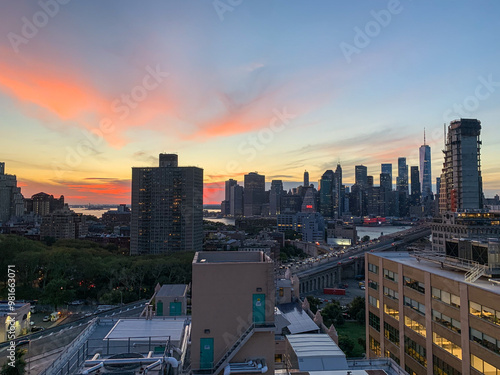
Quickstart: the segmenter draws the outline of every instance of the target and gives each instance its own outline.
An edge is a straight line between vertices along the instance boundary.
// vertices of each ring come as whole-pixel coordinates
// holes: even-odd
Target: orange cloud
[[[225,188],[225,184],[223,180],[218,182],[206,183],[204,185],[204,191],[203,204],[220,204],[223,199],[224,201]]]

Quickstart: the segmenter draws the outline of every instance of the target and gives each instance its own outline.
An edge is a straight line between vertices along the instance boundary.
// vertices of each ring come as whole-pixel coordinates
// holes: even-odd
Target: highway
[[[339,265],[345,265],[354,262],[357,257],[364,256],[364,252],[378,252],[382,251],[395,250],[416,240],[423,237],[429,236],[431,232],[430,226],[424,225],[420,225],[404,231],[398,232],[388,236],[384,236],[381,241],[376,240],[370,243],[358,245],[349,249],[345,253],[335,257],[320,258],[318,261],[303,265],[296,269],[291,269],[292,273],[300,278],[307,277]]]

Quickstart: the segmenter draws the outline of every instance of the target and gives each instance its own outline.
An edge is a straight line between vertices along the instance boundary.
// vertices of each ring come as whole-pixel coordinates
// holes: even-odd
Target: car
[[[43,327],[34,326],[31,328],[31,332],[37,332],[45,330],[45,328]]]
[[[49,322],[51,320],[50,316],[46,316],[43,318],[43,322]]]
[[[30,340],[24,339],[25,340],[20,340],[16,342],[16,346],[20,346],[29,344]]]

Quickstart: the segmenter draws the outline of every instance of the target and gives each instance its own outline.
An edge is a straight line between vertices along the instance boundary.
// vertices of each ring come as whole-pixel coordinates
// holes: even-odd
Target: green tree
[[[308,296],[306,297],[309,303],[311,312],[315,315],[317,311],[321,302],[318,298],[312,296]]]
[[[352,339],[345,335],[339,335],[339,346],[346,355],[348,357],[352,357],[355,346],[355,342]]]
[[[47,284],[44,290],[42,299],[47,303],[53,305],[55,310],[57,310],[57,307],[66,304],[74,299],[74,290],[68,290],[67,286],[68,282],[64,279],[54,279]]]
[[[348,312],[351,317],[352,318],[357,320],[360,324],[364,324],[365,322],[365,297],[361,297],[357,296],[359,297],[355,297],[348,307]]]
[[[26,354],[26,350],[21,349],[16,347],[15,352],[15,356],[14,367],[9,365],[9,362],[5,363],[0,370],[0,375],[21,375],[25,374],[25,369],[26,363],[24,359],[24,355]]]
[[[366,235],[362,237],[361,240],[362,242],[366,242],[370,241],[370,236]]]
[[[321,311],[325,324],[328,328],[332,323],[335,326],[342,326],[345,322],[345,320],[342,314],[343,314],[341,306],[339,302],[334,300],[326,305]]]

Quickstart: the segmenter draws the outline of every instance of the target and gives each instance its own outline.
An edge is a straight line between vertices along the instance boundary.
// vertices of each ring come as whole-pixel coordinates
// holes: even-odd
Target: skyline
[[[426,128],[426,142],[431,148],[433,186],[442,169],[443,124],[459,118],[476,118],[482,122],[482,171],[485,195],[489,198],[500,191],[500,176],[495,159],[500,140],[498,99],[500,82],[499,50],[491,48],[500,32],[496,19],[500,4],[483,2],[481,7],[467,2],[430,4],[407,1],[383,1],[348,4],[319,1],[311,5],[256,1],[216,8],[213,2],[150,2],[139,4],[129,1],[105,3],[45,0],[40,3],[19,2],[2,5],[0,28],[0,104],[1,114],[0,161],[6,161],[6,173],[16,175],[25,198],[42,191],[57,196],[63,194],[70,204],[99,203],[130,203],[131,167],[155,166],[159,152],[178,153],[181,164],[204,168],[206,205],[223,200],[224,181],[232,177],[241,183],[245,174],[257,170],[266,180],[283,179],[285,184],[300,184],[305,169],[315,185],[323,173],[341,163],[346,186],[354,183],[354,165],[366,165],[377,182],[381,163],[397,164],[397,157],[406,157],[408,166],[418,166],[418,151]]]

